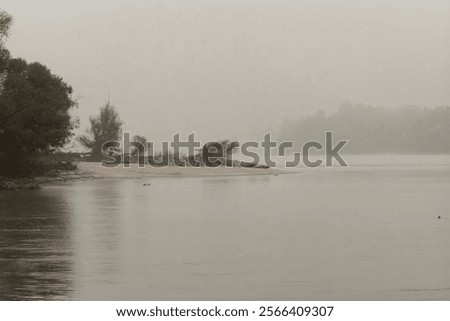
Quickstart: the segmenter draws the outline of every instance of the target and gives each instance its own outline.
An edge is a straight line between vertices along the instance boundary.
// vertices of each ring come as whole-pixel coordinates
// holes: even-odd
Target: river
[[[0,192],[0,299],[5,300],[450,300],[450,156],[364,156],[348,157],[349,167],[307,169],[300,167],[295,174],[228,177],[168,177],[129,179],[109,179],[73,182],[62,186],[48,186],[36,191]]]

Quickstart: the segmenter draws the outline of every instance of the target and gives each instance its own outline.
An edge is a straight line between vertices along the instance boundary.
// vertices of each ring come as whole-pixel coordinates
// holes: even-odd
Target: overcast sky
[[[7,45],[13,56],[43,63],[72,86],[80,105],[76,113],[80,117],[82,130],[87,127],[89,115],[97,113],[100,106],[110,97],[125,123],[124,130],[156,140],[167,139],[180,130],[184,135],[194,130],[200,139],[228,138],[242,140],[258,137],[268,130],[276,131],[283,120],[309,115],[318,109],[334,110],[345,100],[392,107],[413,104],[424,106],[450,105],[450,1],[428,0],[320,1],[246,0],[110,1],[49,1],[32,1],[2,0],[0,6],[16,19]]]

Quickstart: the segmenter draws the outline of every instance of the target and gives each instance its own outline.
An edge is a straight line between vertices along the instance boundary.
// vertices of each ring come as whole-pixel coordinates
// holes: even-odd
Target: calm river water
[[[297,174],[261,176],[121,179],[76,182],[62,186],[51,186],[34,191],[0,192],[0,300],[304,300],[450,300],[450,156],[360,156],[350,158],[350,168],[311,169],[299,168]]]

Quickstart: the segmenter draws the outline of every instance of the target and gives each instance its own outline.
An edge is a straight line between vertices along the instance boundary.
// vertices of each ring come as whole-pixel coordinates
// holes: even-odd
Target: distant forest
[[[350,141],[342,148],[342,153],[350,153],[354,154],[363,153],[417,153],[446,154],[450,153],[450,107],[423,108],[412,106],[397,108],[374,107],[360,104],[344,103],[335,114],[326,115],[325,111],[320,110],[311,116],[296,120],[285,121],[278,136],[282,140],[290,140],[295,142],[296,149],[300,149],[305,142],[313,140],[323,142],[326,131],[334,131],[333,141],[344,139]]]

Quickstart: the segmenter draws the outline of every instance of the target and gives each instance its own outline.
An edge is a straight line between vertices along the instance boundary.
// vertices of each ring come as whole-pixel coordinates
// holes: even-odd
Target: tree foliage
[[[134,146],[131,152],[131,156],[144,156],[145,150],[147,143],[147,139],[145,136],[135,135],[133,138],[133,142]]]
[[[9,36],[10,27],[11,27],[13,20],[13,18],[6,12],[0,9],[0,41]]]
[[[2,91],[3,85],[2,85],[5,80],[6,76],[5,70],[7,66],[10,56],[9,51],[5,48],[4,44],[4,40],[9,36],[9,31],[13,20],[11,16],[4,11],[0,9],[0,94]]]
[[[11,16],[0,9],[0,175],[18,175],[31,174],[40,169],[33,157],[39,154],[47,154],[66,144],[73,135],[72,131],[79,123],[71,115],[71,111],[77,104],[72,98],[72,88],[64,82],[62,78],[53,74],[46,66],[38,62],[28,63],[22,59],[13,59],[6,48],[4,41],[9,35],[10,28],[13,20]]]
[[[76,102],[72,98],[72,88],[63,81],[59,76],[53,75],[47,67],[37,62],[28,64],[24,59],[9,59],[6,71],[6,76],[0,98],[0,169],[12,173],[18,173],[24,171],[25,163],[33,153],[40,152],[47,153],[66,144],[72,135],[72,131],[77,125],[77,121],[71,117],[70,110],[76,106]]]
[[[83,135],[79,137],[79,141],[87,148],[91,149],[93,159],[100,159],[102,156],[102,148],[104,144],[109,141],[118,141],[121,134],[122,122],[120,119],[119,115],[114,106],[107,102],[104,106],[100,108],[100,112],[98,116],[90,116],[90,127],[87,131],[87,135]]]

